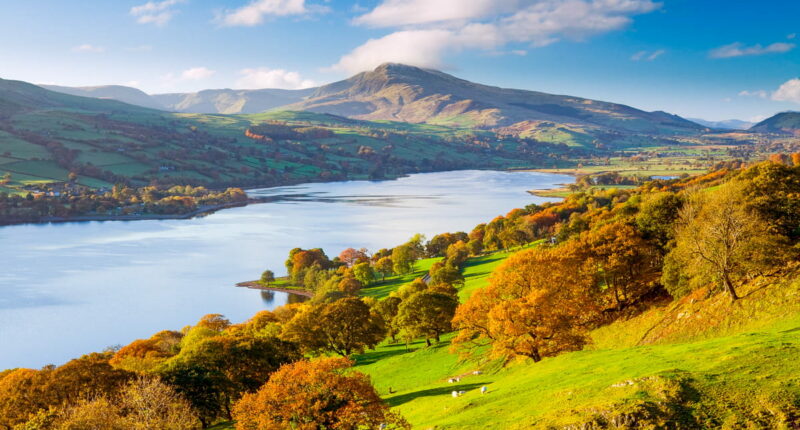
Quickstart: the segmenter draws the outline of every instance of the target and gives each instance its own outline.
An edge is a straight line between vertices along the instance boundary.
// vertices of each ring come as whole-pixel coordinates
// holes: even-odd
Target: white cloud
[[[651,51],[644,50],[637,52],[631,56],[631,61],[653,61],[665,53],[666,51],[662,49]]]
[[[787,35],[787,39],[790,39],[791,40],[796,38],[797,34],[796,33],[792,33]]]
[[[767,91],[763,90],[757,90],[751,91],[747,90],[743,90],[738,93],[739,96],[746,97],[756,97],[765,99],[769,97],[769,95]]]
[[[378,39],[371,39],[340,59],[331,69],[336,70],[353,73],[372,69],[385,62],[393,62],[429,68],[439,68],[443,67],[442,58],[443,54],[457,45],[454,34],[446,30],[412,30],[408,31],[399,31]]]
[[[282,69],[273,69],[262,67],[260,68],[248,68],[240,71],[241,78],[236,82],[237,88],[256,89],[270,88],[287,89],[301,89],[313,87],[317,85],[314,81],[302,78],[300,74],[296,72],[287,71]]]
[[[160,1],[150,1],[141,5],[130,8],[130,14],[136,18],[137,23],[144,24],[153,24],[159,26],[164,26],[170,21],[177,12],[174,10],[174,6],[185,2],[188,0],[164,0]]]
[[[355,24],[373,27],[395,27],[409,25],[471,20],[510,11],[518,4],[518,0],[427,0],[386,0],[373,10],[354,19]]]
[[[376,39],[371,39],[344,56],[331,69],[354,73],[372,68],[384,62],[397,62],[426,67],[442,67],[445,55],[468,49],[495,51],[511,43],[523,43],[534,47],[547,45],[562,39],[582,40],[590,36],[622,28],[631,22],[631,16],[652,11],[661,6],[651,0],[469,0],[385,0],[373,10],[354,19],[354,23],[374,27],[395,27],[398,31]]]
[[[239,8],[231,10],[226,10],[218,15],[217,19],[223,26],[255,26],[263,23],[266,17],[271,16],[305,15],[313,13],[323,13],[328,11],[328,8],[323,6],[307,6],[304,0],[253,0],[248,4]]]
[[[83,45],[76,46],[72,48],[72,52],[87,53],[100,53],[105,52],[105,48],[98,46],[90,44],[81,44]]]
[[[711,50],[709,54],[711,58],[729,58],[747,56],[762,55],[772,53],[784,53],[794,49],[795,44],[791,43],[778,42],[765,46],[758,44],[751,46],[744,46],[740,41]]]
[[[180,76],[180,80],[191,81],[205,80],[215,75],[216,71],[209,69],[205,67],[195,67],[186,70],[182,72]]]
[[[772,95],[772,99],[776,101],[788,101],[798,103],[800,103],[800,78],[796,78],[788,81],[782,84]]]

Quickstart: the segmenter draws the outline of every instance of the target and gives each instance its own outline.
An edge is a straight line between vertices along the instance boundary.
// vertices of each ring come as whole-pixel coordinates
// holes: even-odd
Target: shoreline
[[[243,282],[236,283],[236,287],[246,288],[264,291],[280,292],[302,296],[312,298],[314,294],[310,291],[284,288],[270,287],[265,286],[261,285],[260,281],[247,281]]]
[[[128,215],[79,215],[63,217],[49,216],[42,217],[37,220],[15,221],[4,223],[0,223],[0,227],[20,225],[29,225],[52,224],[89,222],[132,221],[177,220],[185,220],[214,213],[225,209],[248,206],[254,204],[268,203],[282,200],[282,196],[270,196],[266,197],[250,197],[244,202],[234,202],[200,207],[193,211],[183,214],[150,214]],[[244,191],[296,186],[307,184],[360,181],[393,181],[416,173],[406,173],[398,176],[372,180],[368,179],[352,179],[335,181],[307,182],[293,183],[264,188],[251,188]],[[430,173],[451,172],[469,170],[488,170],[513,173],[524,172],[561,174],[568,176],[578,176],[574,174],[558,172],[549,172],[544,169],[527,168],[515,169],[486,169],[476,168],[474,169],[462,169],[426,172],[415,172],[419,173]],[[533,190],[527,192],[540,197],[554,197],[534,193],[547,190]],[[562,190],[560,187],[549,190],[551,191]]]

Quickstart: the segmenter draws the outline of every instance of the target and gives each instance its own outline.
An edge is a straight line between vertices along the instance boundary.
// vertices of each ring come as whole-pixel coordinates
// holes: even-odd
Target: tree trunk
[[[428,347],[432,346],[431,345],[430,339],[428,338],[425,339]]]
[[[726,290],[730,296],[732,301],[735,301],[739,299],[739,297],[737,294],[733,284],[727,272],[726,271],[723,275],[723,277],[724,285]]]

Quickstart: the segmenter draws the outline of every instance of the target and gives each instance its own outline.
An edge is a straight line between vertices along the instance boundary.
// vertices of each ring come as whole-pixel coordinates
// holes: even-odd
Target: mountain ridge
[[[787,111],[785,112],[781,112],[754,125],[750,130],[765,133],[794,134],[800,133],[800,112],[792,111]]]
[[[152,102],[148,107],[159,106],[164,110],[187,113],[234,114],[261,112],[271,110],[295,110],[330,114],[364,120],[385,120],[476,128],[508,128],[512,132],[534,134],[541,129],[560,132],[562,127],[573,133],[595,135],[602,132],[622,132],[666,134],[696,133],[705,127],[681,117],[661,111],[648,112],[626,105],[572,96],[498,87],[471,82],[440,71],[393,63],[385,63],[373,70],[360,73],[346,79],[318,87],[301,90],[264,89],[258,90],[205,90],[194,93],[176,93],[147,95]],[[97,86],[80,89],[86,97],[103,93]],[[130,91],[124,102],[135,102],[132,97],[134,93],[139,97],[145,93]],[[110,88],[103,86],[106,96]]]

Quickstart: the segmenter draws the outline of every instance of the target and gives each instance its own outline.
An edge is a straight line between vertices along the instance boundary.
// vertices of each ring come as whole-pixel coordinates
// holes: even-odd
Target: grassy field
[[[592,343],[582,351],[568,353],[536,363],[520,360],[505,364],[480,352],[466,359],[451,351],[452,334],[443,336],[441,343],[427,348],[424,341],[391,344],[386,342],[371,351],[355,356],[357,370],[369,375],[380,394],[391,407],[405,416],[416,429],[494,429],[561,428],[589,423],[628,422],[632,428],[638,422],[658,428],[744,428],[742,422],[761,423],[760,428],[771,428],[774,421],[796,411],[800,392],[800,307],[800,268],[788,268],[781,278],[762,276],[741,288],[742,299],[732,306],[727,296],[702,290],[679,301],[655,307],[635,317],[597,329],[591,333]],[[464,271],[466,282],[459,292],[462,301],[477,289],[487,286],[490,273],[514,251],[507,251],[468,259]],[[422,276],[437,259],[419,260],[413,273],[400,277],[391,277],[362,291],[364,295],[381,299],[400,286]],[[223,423],[213,429],[233,429],[232,423]],[[462,397],[452,397],[452,391],[466,391]],[[459,382],[449,383],[449,378],[459,378]],[[479,393],[484,385],[488,390],[486,394]]]
[[[657,307],[634,319],[613,324],[591,333],[595,344],[583,351],[569,353],[537,363],[522,361],[503,367],[483,356],[467,361],[449,351],[451,336],[446,336],[441,344],[426,349],[424,343],[384,345],[357,357],[357,369],[371,376],[376,387],[385,400],[417,428],[455,429],[542,428],[612,420],[643,420],[661,425],[694,428],[739,428],[737,422],[760,420],[770,427],[768,415],[778,416],[789,412],[800,397],[800,363],[795,358],[800,351],[800,282],[794,280],[773,284],[765,277],[743,289],[745,296],[732,310],[728,298],[718,294],[707,298],[691,297],[665,308]],[[466,268],[467,283],[461,292],[462,298],[486,284],[487,276],[507,254],[495,254],[470,260]],[[688,307],[695,308],[694,317],[681,324],[658,325],[669,315],[689,315]],[[637,345],[645,331],[655,331],[649,344]],[[453,390],[467,392],[459,398],[450,396]],[[461,376],[460,382],[449,384],[447,379]],[[482,396],[478,389],[484,385],[489,392]]]

